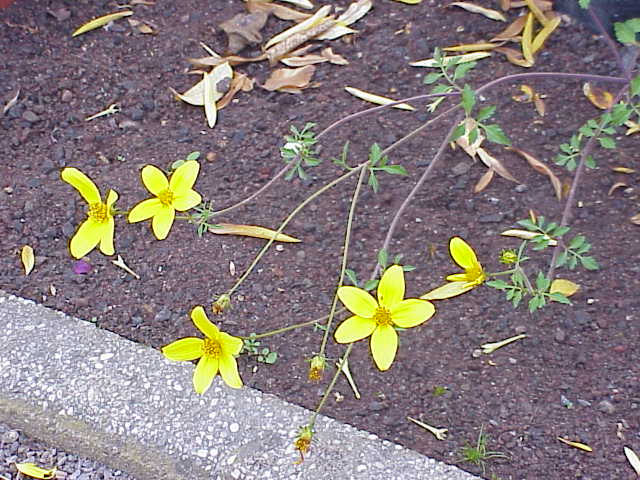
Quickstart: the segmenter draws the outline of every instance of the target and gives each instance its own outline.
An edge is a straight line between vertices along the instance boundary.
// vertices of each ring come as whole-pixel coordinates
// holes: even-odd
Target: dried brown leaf
[[[629,168],[628,167],[616,166],[617,167],[612,167],[612,170],[618,173],[628,174],[635,173],[635,169]]]
[[[348,65],[349,63],[345,58],[338,54],[333,52],[332,47],[327,47],[321,51],[321,55],[327,59],[330,63],[338,65]]]
[[[519,41],[519,36],[523,29],[526,22],[526,14],[519,17],[506,28],[501,32],[495,36],[490,40],[491,42],[508,41]]]
[[[504,11],[506,11],[510,9],[511,7],[511,0],[500,0],[500,8]]]
[[[228,90],[229,84],[233,76],[233,72],[228,62],[226,62],[214,68],[209,75],[213,75],[212,80],[212,84],[216,90],[212,96],[214,102],[219,100],[224,94]],[[203,106],[205,101],[204,96],[204,78],[188,90],[183,95],[171,88],[171,90],[178,99],[195,106]],[[226,84],[226,88],[221,88],[225,86]]]
[[[470,2],[452,2],[449,6],[456,6],[464,9],[472,13],[477,13],[482,15],[493,20],[500,21],[507,21],[506,17],[499,11],[479,6]]]
[[[506,168],[499,160],[492,156],[485,150],[482,148],[478,148],[477,153],[483,163],[490,168],[494,169],[497,174],[504,178],[516,183],[520,183]]]
[[[35,260],[34,251],[32,247],[28,245],[24,245],[21,250],[21,259],[25,273],[25,276],[30,274],[33,269],[35,264]]]
[[[481,177],[474,187],[474,193],[479,193],[483,191],[489,184],[492,180],[494,176],[494,170],[490,167]]]
[[[311,14],[298,11],[285,6],[263,1],[249,0],[246,5],[247,10],[252,13],[260,11],[273,14],[273,15],[282,20],[300,22],[305,20],[311,16]]]
[[[636,225],[640,225],[640,213],[639,213],[635,215],[631,217],[630,218],[630,222]]]
[[[329,13],[332,7],[329,5],[325,5],[318,10],[314,15],[303,21],[281,32],[273,37],[263,46],[263,50],[267,50],[271,47],[281,42],[294,35],[301,33],[318,26],[330,18]],[[296,47],[294,47],[286,51],[289,51]]]
[[[549,21],[542,11],[538,6],[533,0],[525,0],[525,1],[531,12],[535,17],[543,26],[547,25]]]
[[[297,56],[290,56],[280,59],[280,62],[290,67],[298,67],[320,63],[328,62],[328,59],[323,56],[319,54],[309,54],[311,55]]]
[[[309,86],[312,77],[315,71],[315,67],[312,65],[308,65],[303,67],[290,69],[291,68],[283,68],[273,71],[271,75],[266,81],[262,87],[270,91],[287,89],[290,93],[292,87],[295,89],[303,89]]]
[[[611,92],[605,90],[597,86],[593,86],[588,82],[583,85],[583,92],[586,97],[590,100],[593,105],[602,110],[606,110],[612,107],[614,98]]]
[[[513,151],[525,158],[532,168],[539,173],[548,176],[551,182],[558,200],[561,200],[562,196],[562,184],[558,177],[553,173],[547,165],[536,158],[532,155],[516,147],[510,146],[505,149]]]
[[[534,62],[532,45],[533,33],[533,24],[534,16],[531,12],[527,16],[524,28],[523,30],[521,43],[522,47],[522,53],[525,61],[529,62],[533,65]]]
[[[345,35],[356,33],[358,32],[350,28],[347,26],[354,23],[364,16],[372,7],[372,0],[357,0],[350,5],[345,12],[340,15],[336,20],[336,24],[317,38],[320,40],[333,40]]]
[[[559,15],[557,15],[549,20],[545,26],[538,33],[535,37],[532,42],[532,52],[535,53],[543,47],[546,40],[551,34],[561,23],[561,19]]]
[[[254,85],[254,81],[247,76],[239,72],[235,72],[229,89],[221,99],[216,103],[216,107],[220,110],[227,106],[235,96],[237,92],[241,90],[245,92],[251,91]]]
[[[532,62],[528,61],[523,57],[522,52],[509,47],[498,47],[492,51],[497,52],[504,54],[507,58],[508,61],[516,65],[527,68],[533,66]]]
[[[465,130],[463,135],[456,139],[455,144],[459,146],[470,156],[475,159],[477,152],[485,138],[481,133],[480,129],[477,127],[477,123],[472,117],[467,117],[464,121]],[[473,144],[470,144],[470,134],[475,129],[477,133],[477,137]]]
[[[267,50],[266,50],[265,54],[269,60],[270,64],[273,65],[290,52],[297,48],[309,40],[316,38],[319,34],[329,29],[335,24],[335,20],[331,17],[321,23],[306,30],[286,37],[286,38]]]
[[[503,44],[489,43],[485,42],[483,43],[467,44],[463,44],[455,46],[442,48],[444,51],[459,52],[469,52],[484,51],[491,50],[498,47]]]
[[[387,105],[396,101],[396,100],[386,97],[375,94],[370,93],[354,87],[346,86],[345,90],[352,95],[363,100],[379,105]],[[405,103],[401,103],[393,106],[394,108],[412,111],[416,109],[412,106]]]
[[[274,237],[275,231],[264,227],[249,225],[243,225],[223,223],[219,223],[214,226],[209,228],[209,232],[216,234],[226,234],[255,237],[269,240]],[[279,232],[274,240],[289,243],[297,243],[301,240]]]
[[[628,187],[628,184],[627,184],[623,182],[615,182],[610,188],[608,192],[608,196],[610,196],[619,188],[623,188]]]
[[[551,0],[534,0],[534,2],[539,9],[543,11],[547,11],[552,10],[553,4]],[[519,8],[524,7],[528,5],[526,0],[511,0],[511,8]]]
[[[227,34],[228,40],[228,45],[227,50],[234,54],[239,52],[248,45],[253,44],[257,44],[262,42],[262,36],[260,31],[264,26],[269,15],[261,10],[256,12],[236,15],[230,19],[219,24],[219,27]]]

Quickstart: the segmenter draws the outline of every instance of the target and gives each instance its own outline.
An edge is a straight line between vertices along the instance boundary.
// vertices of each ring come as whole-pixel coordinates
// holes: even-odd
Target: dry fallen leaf
[[[148,23],[133,19],[127,19],[131,27],[136,29],[139,32],[143,34],[150,34],[154,35],[158,32]]]
[[[631,217],[630,218],[630,222],[636,225],[640,225],[640,213],[639,213],[635,215]]]
[[[521,51],[508,47],[499,47],[493,50],[495,52],[503,53],[507,58],[508,61],[516,65],[527,68],[533,66],[532,62],[525,59],[523,56]]]
[[[347,26],[354,23],[367,14],[372,7],[372,0],[357,0],[350,5],[345,12],[340,15],[336,20],[336,25],[332,27],[317,38],[320,40],[333,40],[345,35],[356,33],[358,32],[350,28]]]
[[[526,21],[526,14],[519,17],[506,28],[501,32],[495,36],[490,40],[491,42],[506,41],[519,41],[519,36],[523,29]]]
[[[485,137],[477,126],[476,120],[471,117],[466,117],[463,122],[464,126],[464,134],[457,139],[454,144],[460,147],[471,157],[475,159],[478,150],[485,139]],[[471,145],[470,140],[471,133],[475,130],[476,134],[476,139]]]
[[[242,14],[238,14],[230,19],[219,24],[220,28],[227,34],[228,40],[228,51],[235,54],[239,52],[248,45],[262,43],[262,36],[260,31],[264,26],[269,15],[263,11],[256,11],[252,13]]]
[[[557,16],[548,21],[548,22],[538,33],[532,42],[532,52],[535,53],[542,48],[546,40],[556,28],[560,25],[561,21],[560,16]]]
[[[625,135],[632,135],[632,134],[640,132],[640,124],[637,123],[630,120],[624,123],[624,125],[628,127],[628,129],[625,133]]]
[[[454,61],[458,64],[476,61],[483,58],[490,57],[492,52],[475,52],[462,55],[444,57],[442,60],[445,65],[446,65],[452,61]],[[411,66],[432,68],[437,66],[436,60],[432,58],[409,63]]]
[[[485,165],[494,170],[499,175],[504,178],[516,183],[520,183],[506,168],[499,160],[492,156],[485,150],[482,148],[478,148],[477,153],[480,158]]]
[[[493,20],[500,21],[507,21],[506,17],[499,11],[479,6],[470,2],[452,2],[449,6],[456,6],[464,9],[468,11],[473,13],[477,13],[482,15]]]
[[[335,23],[335,19],[331,16],[326,18],[325,20],[305,30],[293,34],[266,50],[265,54],[272,66],[279,60],[302,45],[309,40],[316,39],[319,35],[332,27]]]
[[[203,94],[204,108],[209,128],[213,128],[215,126],[217,119],[216,99],[214,99],[214,93],[216,89],[212,76],[213,72],[209,73],[205,73],[203,77],[203,83],[204,89]]]
[[[20,91],[20,89],[17,89],[16,93],[11,97],[3,108],[2,116],[3,115],[4,115],[16,104],[19,97]]]
[[[299,67],[321,63],[327,62],[329,60],[327,58],[319,54],[308,54],[310,55],[296,56],[290,56],[280,59],[280,62],[290,67]]]
[[[530,166],[539,173],[548,176],[551,182],[558,200],[561,200],[562,196],[562,185],[559,179],[550,169],[546,164],[537,159],[532,155],[522,150],[512,146],[505,148],[508,150],[514,151],[526,159]]]
[[[635,452],[631,449],[625,446],[624,447],[624,452],[627,459],[630,464],[638,476],[640,476],[640,460]]]
[[[552,0],[534,0],[534,2],[539,9],[543,11],[550,11],[553,7]],[[511,0],[510,4],[511,8],[521,8],[527,6],[529,6],[526,0]]]
[[[561,437],[557,437],[558,440],[572,447],[582,450],[586,452],[592,452],[592,448],[589,446],[585,444],[568,440]]]
[[[226,234],[246,236],[265,239],[269,240],[273,238],[275,231],[264,227],[248,225],[244,225],[223,223],[219,223],[214,226],[209,228],[209,232],[216,234]],[[275,239],[277,241],[289,243],[297,243],[301,240],[279,232]]]
[[[311,16],[311,14],[300,12],[285,6],[259,0],[249,0],[246,4],[247,10],[252,13],[254,12],[261,11],[266,13],[270,13],[282,20],[299,22],[305,20]]]
[[[140,280],[140,276],[129,267],[124,261],[120,255],[118,255],[116,260],[112,260],[112,263],[116,266],[124,270],[138,280]]]
[[[330,63],[338,65],[348,65],[349,63],[345,58],[338,54],[333,52],[332,47],[327,47],[321,51],[321,55],[326,58],[327,58]]]
[[[21,258],[22,262],[25,272],[25,276],[30,274],[34,267],[35,262],[35,258],[33,248],[28,245],[24,245],[21,250]]]
[[[529,62],[533,65],[534,61],[533,56],[532,42],[533,36],[533,21],[534,17],[532,13],[529,13],[527,16],[522,35],[521,46],[522,44],[522,53],[525,61]]]
[[[125,10],[123,11],[117,12],[99,17],[88,22],[84,24],[78,28],[72,33],[72,37],[74,37],[87,32],[98,28],[118,19],[132,15],[133,15],[133,11],[129,10]]]
[[[254,86],[254,81],[247,76],[239,72],[235,72],[229,90],[225,94],[216,104],[218,110],[222,109],[228,105],[234,97],[236,93],[241,90],[244,92],[248,92],[252,90]]]
[[[308,9],[313,9],[314,7],[311,1],[309,0],[280,0],[286,2],[291,3],[301,8]]]
[[[530,240],[539,235],[539,233],[518,229],[510,229],[500,233],[500,235],[510,237],[517,238],[525,240]],[[546,238],[549,239],[549,246],[557,246],[557,241],[545,235]]]
[[[612,167],[612,169],[614,172],[626,174],[630,174],[635,173],[635,169],[629,168],[628,167],[616,166],[617,167]]]
[[[379,105],[387,105],[396,101],[390,98],[374,94],[352,87],[346,86],[345,90],[352,95],[363,100]],[[401,103],[393,106],[395,108],[412,111],[416,109],[408,104],[404,103]]]
[[[318,10],[314,15],[303,21],[281,32],[273,37],[263,46],[263,50],[266,50],[275,45],[298,33],[304,32],[304,31],[321,24],[330,18],[328,16],[332,7],[329,5],[325,5]]]
[[[273,71],[262,87],[270,91],[286,91],[290,93],[300,93],[301,90],[308,87],[316,68],[312,65],[308,65],[300,68],[282,68]]]
[[[418,4],[422,2],[422,0],[395,0],[395,1],[407,4],[414,5]]]
[[[617,182],[613,184],[608,191],[608,196],[610,196],[619,188],[623,188],[628,187],[628,184],[627,184],[623,182]]]
[[[481,177],[474,187],[473,192],[478,193],[482,192],[490,183],[494,176],[494,170],[490,167]]]
[[[535,17],[538,21],[540,23],[545,26],[549,23],[549,19],[545,16],[540,7],[532,0],[525,0],[526,3],[530,11]]]
[[[483,43],[467,44],[463,44],[455,46],[442,48],[444,51],[457,52],[471,52],[491,50],[500,46],[502,44],[490,43],[485,42]]]
[[[218,101],[227,91],[233,76],[233,72],[228,62],[226,62],[214,68],[209,74],[212,85],[215,89],[213,93],[213,102]],[[183,95],[172,89],[170,90],[181,100],[195,106],[204,106],[204,88],[204,75],[202,80],[188,90]]]
[[[583,92],[586,97],[590,100],[593,105],[600,109],[605,110],[612,108],[614,98],[611,92],[605,90],[597,86],[593,86],[588,82],[583,85]]]
[[[554,279],[550,286],[549,293],[558,293],[562,294],[566,297],[570,297],[580,290],[580,286],[574,282],[564,279]]]

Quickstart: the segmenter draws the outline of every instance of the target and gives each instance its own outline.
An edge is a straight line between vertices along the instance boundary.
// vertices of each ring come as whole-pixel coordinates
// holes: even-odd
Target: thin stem
[[[257,339],[266,337],[282,333],[299,328],[312,325],[321,322],[325,320],[330,316],[325,315],[316,319],[303,322],[293,325],[291,325],[259,334],[247,336],[239,336],[239,338],[244,339]],[[341,313],[346,310],[344,308],[337,311],[337,313]]]
[[[311,195],[297,206],[286,218],[271,238],[254,259],[248,268],[227,293],[231,297],[235,291],[253,270],[274,241],[277,235],[283,231],[286,226],[306,205],[331,188],[350,177],[365,167],[368,163],[368,160],[353,168],[353,169],[322,187]]]
[[[321,400],[316,409],[312,414],[309,423],[310,428],[313,429],[318,416],[323,407],[327,400],[330,393],[333,389],[342,370],[344,363],[348,358],[355,342],[349,344],[346,349],[340,361],[339,365],[334,374],[330,383],[325,391]]]
[[[630,72],[626,71],[619,49],[604,26],[600,19],[595,13],[592,6],[588,6],[587,10],[592,20],[595,24],[600,32],[604,37],[604,39],[610,49],[613,53],[616,58],[616,61],[621,71],[627,76],[628,76]]]
[[[360,172],[356,185],[352,199],[346,227],[344,246],[344,250],[342,258],[341,268],[338,280],[338,287],[342,284],[346,270],[350,240],[352,229],[352,224],[357,202],[361,188],[367,169],[363,168]],[[329,314],[320,349],[319,355],[322,356],[325,350],[328,339],[338,300],[337,289],[336,289]]]

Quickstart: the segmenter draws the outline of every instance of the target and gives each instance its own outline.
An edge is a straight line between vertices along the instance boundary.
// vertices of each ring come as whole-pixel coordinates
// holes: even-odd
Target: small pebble
[[[597,408],[599,411],[605,413],[610,414],[614,414],[616,409],[615,408],[615,407],[610,401],[606,400],[602,400],[602,401],[598,403]]]

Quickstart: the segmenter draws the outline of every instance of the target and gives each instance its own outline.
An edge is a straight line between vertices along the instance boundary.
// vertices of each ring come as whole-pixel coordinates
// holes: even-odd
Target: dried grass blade
[[[264,227],[249,225],[232,224],[224,223],[219,223],[214,226],[209,228],[209,232],[216,234],[227,234],[245,236],[265,239],[269,240],[273,238],[276,233],[275,231]],[[282,233],[280,233],[275,236],[275,240],[278,241],[288,243],[297,243],[302,241],[298,239]]]

